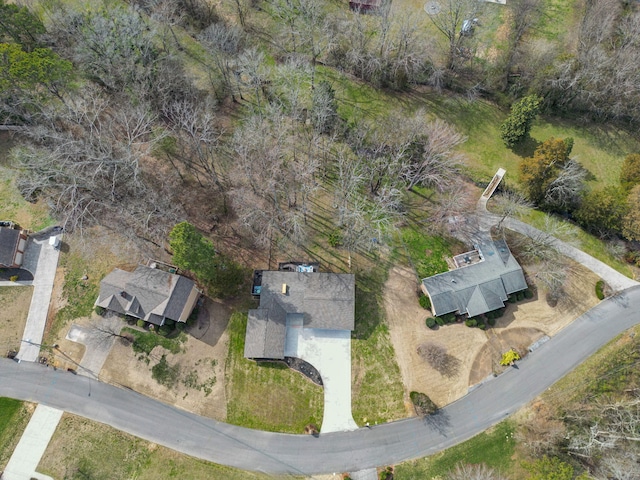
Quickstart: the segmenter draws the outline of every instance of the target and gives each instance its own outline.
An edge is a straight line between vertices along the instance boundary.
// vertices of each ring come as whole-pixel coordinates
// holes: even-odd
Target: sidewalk
[[[40,240],[31,240],[39,252],[33,283],[34,289],[21,346],[17,358],[23,361],[37,361],[39,354],[48,312],[59,255],[59,250],[53,248],[49,243],[49,238],[44,238]]]
[[[49,407],[39,404],[32,416],[2,475],[2,480],[52,480],[51,477],[36,473],[36,469],[64,412],[60,410]]]

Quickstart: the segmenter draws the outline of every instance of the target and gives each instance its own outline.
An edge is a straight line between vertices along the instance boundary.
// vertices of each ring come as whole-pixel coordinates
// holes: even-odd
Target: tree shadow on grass
[[[523,158],[532,157],[535,151],[542,143],[533,138],[529,135],[512,148],[513,152]]]

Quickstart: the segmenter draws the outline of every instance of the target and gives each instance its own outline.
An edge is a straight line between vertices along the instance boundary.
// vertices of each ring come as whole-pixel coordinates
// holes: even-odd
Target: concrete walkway
[[[59,255],[59,250],[49,245],[49,237],[37,240],[32,238],[27,248],[40,249],[35,270],[33,283],[34,289],[21,346],[17,358],[23,361],[37,361],[39,354],[48,312]]]
[[[39,404],[32,416],[2,475],[2,480],[52,480],[51,477],[36,473],[36,469],[57,426],[64,411]]]
[[[302,359],[315,367],[321,375],[324,388],[324,413],[321,429],[321,433],[345,431],[359,429],[351,414],[351,349],[350,340],[351,332],[347,330],[328,330],[303,328],[302,323],[292,324],[287,327],[285,350],[285,355]]]

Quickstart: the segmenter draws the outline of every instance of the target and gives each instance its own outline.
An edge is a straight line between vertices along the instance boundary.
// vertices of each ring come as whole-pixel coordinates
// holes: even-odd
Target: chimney
[[[287,288],[288,288],[286,283],[283,283],[282,286],[282,294],[285,295],[287,294]]]

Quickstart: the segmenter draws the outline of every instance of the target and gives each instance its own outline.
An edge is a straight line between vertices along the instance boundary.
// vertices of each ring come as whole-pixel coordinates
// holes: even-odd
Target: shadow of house
[[[0,228],[0,267],[5,268],[21,268],[27,243],[27,235],[25,231],[17,229],[12,222],[2,222]]]
[[[526,289],[527,285],[523,271],[503,240],[492,241],[488,240],[480,244],[472,251],[457,256],[454,260],[458,268],[423,279],[421,285],[422,290],[430,299],[434,316],[440,316],[448,313],[465,314],[472,317],[504,307],[509,295]]]
[[[134,317],[161,327],[167,319],[179,322],[186,322],[193,310],[201,294],[192,280],[182,276],[142,265],[140,265],[132,272],[116,269],[106,276],[100,283],[100,293],[95,305],[120,314]]]
[[[259,309],[249,310],[245,342],[244,357],[254,359],[284,359],[287,341],[287,331],[291,329],[344,330],[353,331],[355,322],[355,276],[351,274],[279,271],[262,271]]]

